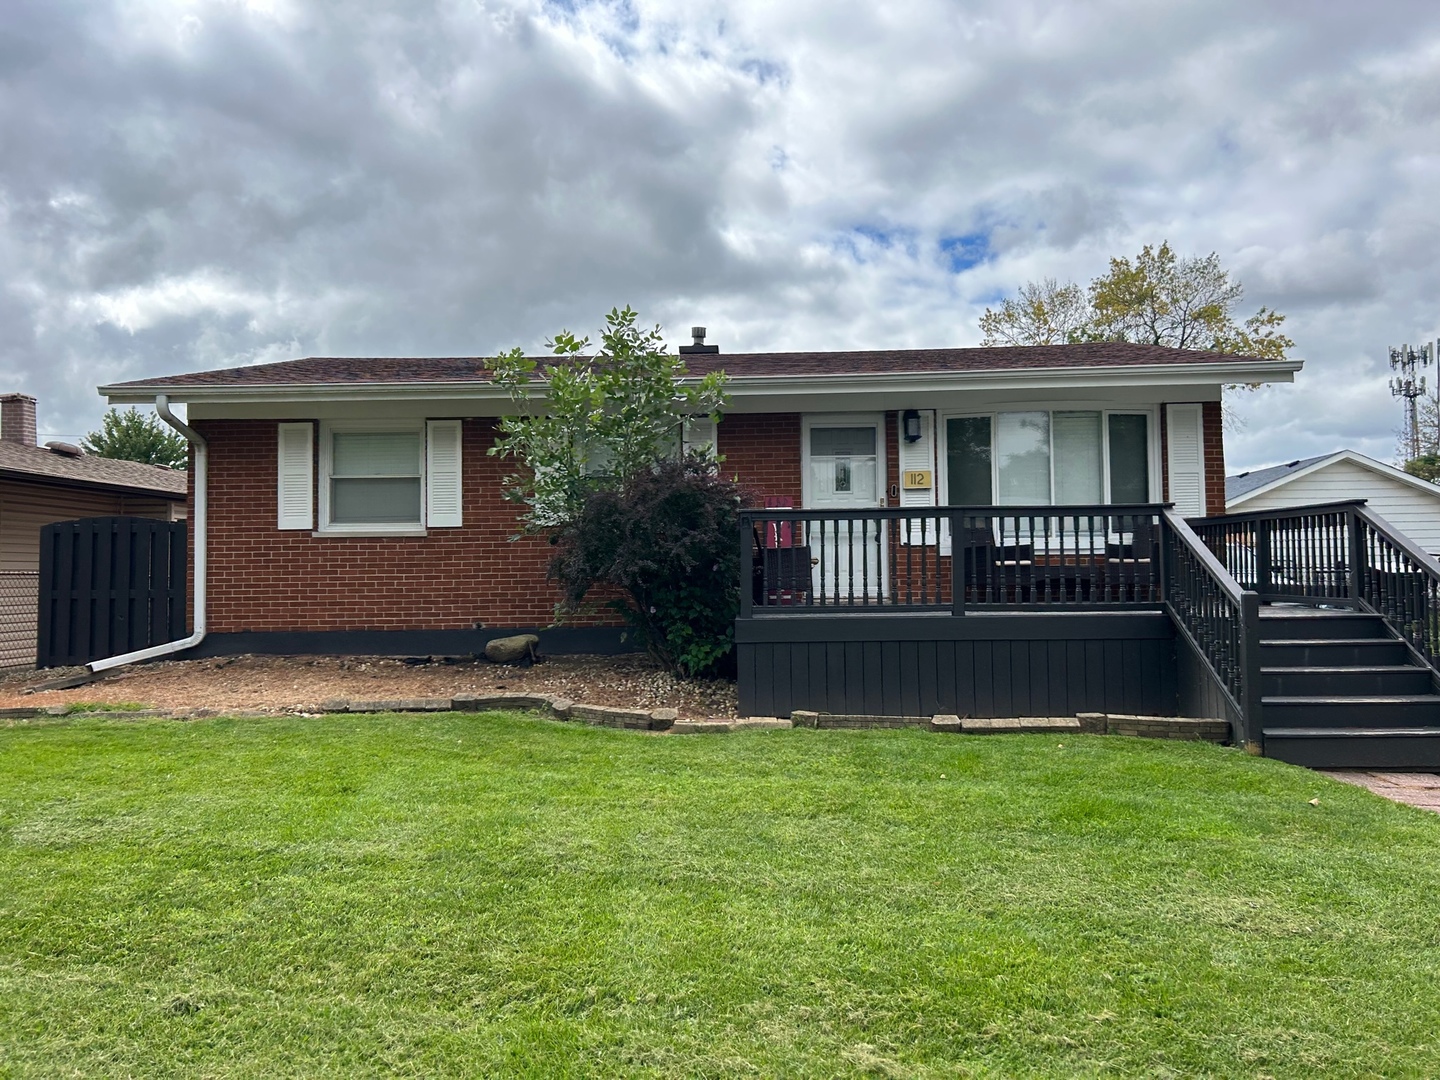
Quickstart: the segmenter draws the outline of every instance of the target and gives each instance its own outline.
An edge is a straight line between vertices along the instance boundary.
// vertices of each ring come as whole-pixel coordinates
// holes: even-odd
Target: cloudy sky
[[[681,343],[691,322],[705,322],[722,350],[977,345],[980,313],[1030,278],[1092,279],[1115,256],[1167,239],[1183,254],[1217,253],[1247,288],[1243,315],[1264,304],[1282,311],[1306,368],[1297,384],[1241,396],[1229,464],[1237,470],[1346,446],[1391,460],[1401,411],[1388,394],[1385,346],[1440,334],[1440,5],[1431,2],[1308,0],[1064,0],[692,0],[486,0],[314,3],[286,0],[6,0],[0,36],[0,386],[38,396],[42,438],[75,437],[99,425],[99,382],[312,355],[483,354],[598,325],[609,306],[630,303]]]

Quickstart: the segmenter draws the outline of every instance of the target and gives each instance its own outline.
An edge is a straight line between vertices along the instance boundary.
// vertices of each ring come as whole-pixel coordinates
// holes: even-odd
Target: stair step
[[[1283,613],[1269,613],[1275,609],[1261,609],[1261,633],[1268,640],[1385,638],[1390,636],[1388,628],[1380,616],[1368,613],[1348,611],[1332,611],[1300,613],[1287,610]]]
[[[1419,694],[1415,695],[1309,696],[1284,696],[1262,697],[1265,722],[1276,727],[1301,728],[1341,728],[1376,729],[1403,726],[1440,727],[1440,694]]]
[[[1341,638],[1277,639],[1261,638],[1261,659],[1263,667],[1317,667],[1400,666],[1410,661],[1410,655],[1404,643],[1392,638]]]
[[[1401,664],[1400,665],[1268,666],[1261,669],[1262,694],[1279,697],[1423,695],[1434,692],[1434,682],[1428,669]]]
[[[1422,771],[1440,771],[1440,725],[1361,727],[1266,727],[1263,732],[1266,756],[1312,768],[1365,768]]]

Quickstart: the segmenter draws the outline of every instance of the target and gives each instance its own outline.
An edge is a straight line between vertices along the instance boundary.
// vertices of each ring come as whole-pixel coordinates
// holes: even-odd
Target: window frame
[[[936,463],[937,467],[937,506],[949,506],[948,420],[953,419],[988,417],[991,425],[991,483],[992,499],[999,490],[999,457],[994,451],[999,413],[1044,412],[1052,415],[1050,431],[1049,487],[1052,499],[1055,487],[1053,442],[1054,438],[1053,414],[1057,412],[1097,412],[1101,414],[1102,457],[1102,505],[1118,505],[1111,502],[1110,436],[1109,417],[1113,415],[1142,415],[1147,417],[1147,461],[1150,503],[1162,502],[1158,405],[1110,408],[1099,406],[1087,408],[1084,403],[1008,402],[987,409],[942,411],[937,417]]]
[[[426,419],[412,420],[321,420],[317,477],[318,481],[318,509],[316,535],[337,536],[426,536],[428,515],[426,454],[428,436]],[[415,433],[419,440],[418,463],[418,479],[420,490],[419,518],[415,523],[332,523],[331,518],[331,504],[333,456],[333,438],[336,433]]]

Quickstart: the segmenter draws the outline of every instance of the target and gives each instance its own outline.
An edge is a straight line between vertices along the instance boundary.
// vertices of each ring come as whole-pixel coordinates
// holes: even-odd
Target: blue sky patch
[[[990,235],[985,232],[973,232],[957,236],[941,237],[938,244],[940,252],[952,273],[961,273],[988,260],[990,256]]]

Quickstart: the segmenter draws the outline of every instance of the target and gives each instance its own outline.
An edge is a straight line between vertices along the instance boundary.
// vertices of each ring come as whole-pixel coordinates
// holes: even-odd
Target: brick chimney
[[[27,395],[16,393],[0,395],[0,440],[22,444],[28,447],[36,447],[37,441],[36,398]]]

